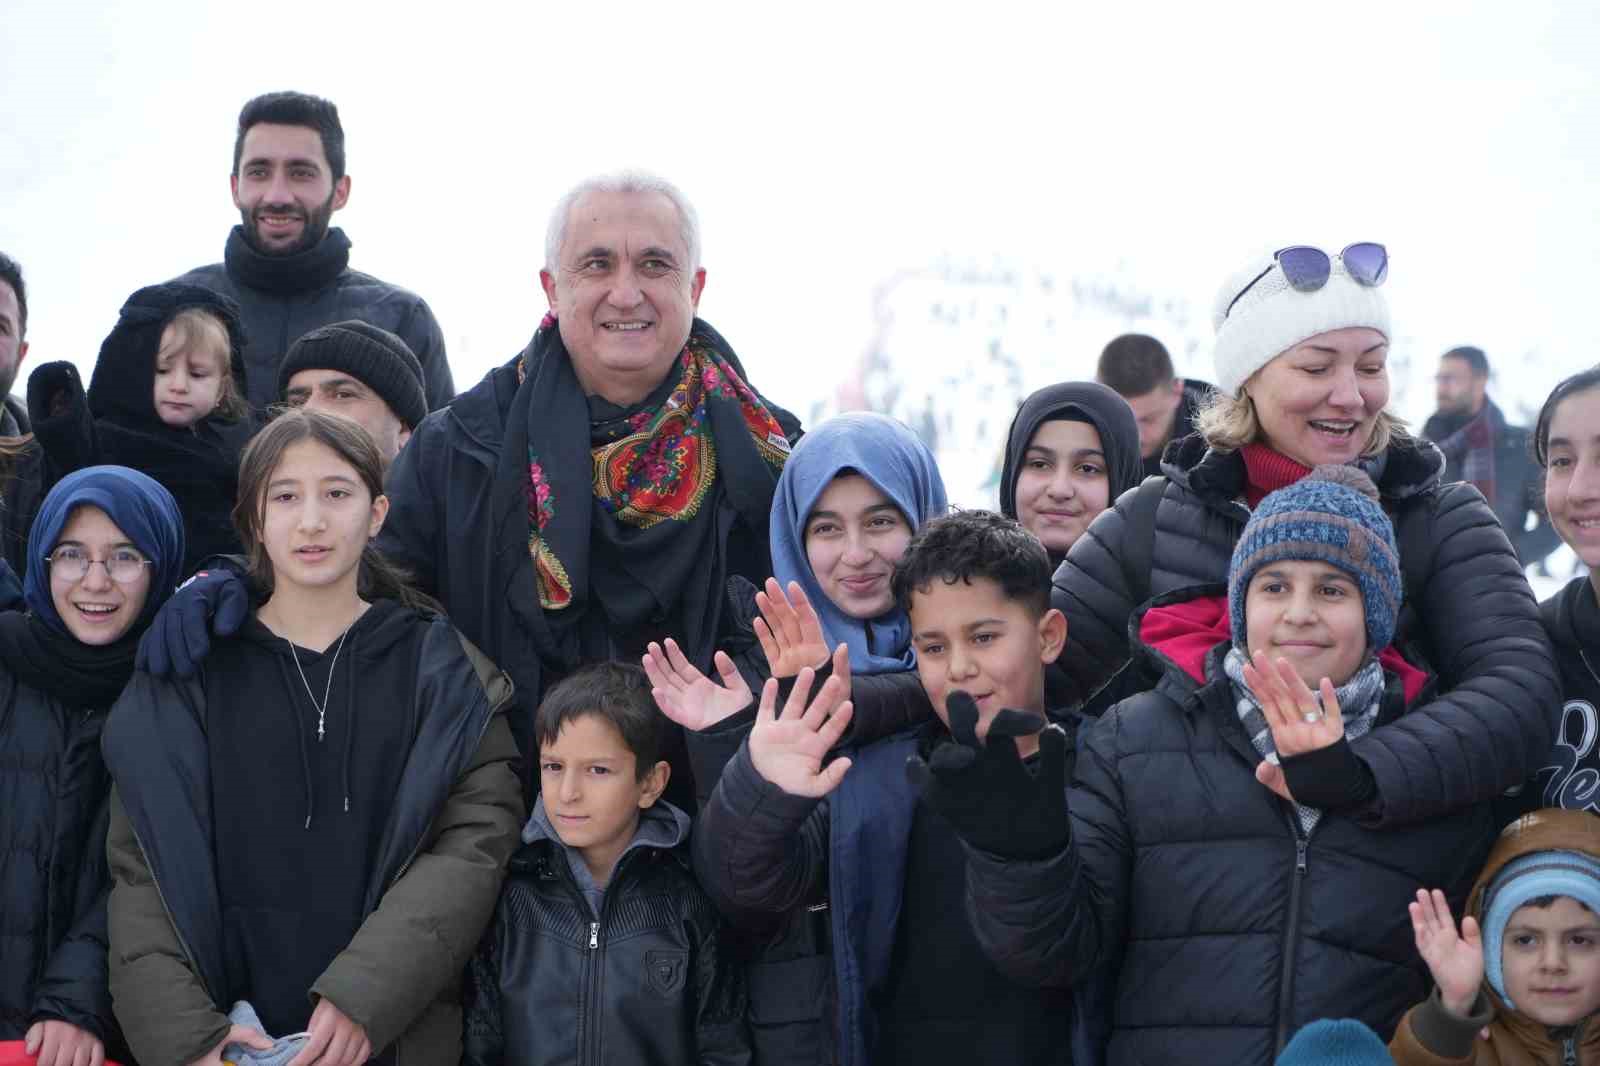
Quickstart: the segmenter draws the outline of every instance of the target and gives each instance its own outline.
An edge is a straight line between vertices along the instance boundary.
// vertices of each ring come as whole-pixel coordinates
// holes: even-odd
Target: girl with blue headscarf
[[[108,778],[98,743],[107,713],[132,674],[138,639],[178,580],[185,550],[181,515],[170,493],[148,476],[119,466],[84,468],[63,478],[45,498],[30,531],[23,594],[26,610],[0,612],[0,867],[0,1040],[23,1040],[42,1066],[99,1060],[121,1043],[111,1012],[106,953],[108,872],[106,860]]]

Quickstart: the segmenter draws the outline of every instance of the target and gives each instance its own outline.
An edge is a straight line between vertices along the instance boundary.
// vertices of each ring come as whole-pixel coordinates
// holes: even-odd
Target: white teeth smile
[[[1320,432],[1348,435],[1353,434],[1356,427],[1356,423],[1340,423],[1317,421],[1310,421],[1312,428]]]
[[[114,606],[83,604],[75,604],[79,611],[87,614],[98,615],[110,614],[118,609]]]
[[[648,327],[649,323],[605,323],[603,328],[614,331],[637,331]]]

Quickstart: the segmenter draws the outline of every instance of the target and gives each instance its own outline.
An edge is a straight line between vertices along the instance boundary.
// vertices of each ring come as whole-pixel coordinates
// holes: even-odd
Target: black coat
[[[107,973],[107,895],[110,885],[105,846],[110,781],[98,749],[107,709],[76,708],[17,680],[8,669],[0,668],[0,879],[0,1040],[21,1039],[33,1021],[51,1018],[67,1021],[108,1041],[116,1037]]]
[[[416,294],[344,265],[330,280],[296,292],[275,292],[252,286],[241,278],[231,237],[227,262],[198,267],[175,280],[200,285],[229,296],[238,303],[247,340],[244,352],[249,384],[248,402],[259,411],[283,400],[278,390],[278,369],[284,355],[297,338],[318,327],[357,318],[401,336],[417,357],[423,369],[425,392],[430,410],[440,408],[454,396],[455,390],[441,330],[428,305]],[[323,242],[340,240],[347,265],[348,240],[335,228]]]
[[[1195,422],[1199,412],[1214,391],[1214,387],[1207,382],[1185,378],[1183,382],[1183,397],[1175,413],[1167,445],[1163,447],[1163,452],[1176,443],[1196,432]],[[1155,456],[1141,459],[1143,477],[1154,476],[1162,474],[1161,463],[1164,455],[1159,453]]]
[[[391,511],[376,544],[386,557],[409,570],[421,588],[438,599],[464,635],[508,673],[516,685],[515,706],[509,711],[514,735],[527,758],[525,786],[531,794],[537,778],[532,737],[533,715],[547,687],[561,679],[556,667],[542,662],[529,629],[532,613],[540,610],[529,543],[526,493],[496,494],[496,477],[507,424],[519,386],[516,369],[520,355],[488,373],[480,383],[425,419],[396,459],[385,480]],[[772,572],[764,529],[758,536],[740,526],[735,531],[740,544],[729,546],[730,570],[762,582]],[[691,784],[686,765],[674,765],[675,781],[665,798],[685,810],[694,806],[693,792],[676,791]],[[798,440],[798,423],[786,412],[772,408],[791,440]],[[621,654],[614,646],[585,649],[593,661],[614,658]],[[733,624],[724,610],[723,625]]]
[[[690,873],[686,848],[634,847],[619,861],[596,922],[556,841],[540,840],[522,847],[512,858],[496,917],[471,965],[466,998],[465,1066],[544,1066],[550,1064],[652,1063],[656,1066],[747,1066],[752,1059],[744,1025],[745,1001],[743,975],[720,945],[721,919]]]
[[[968,865],[969,914],[980,943],[999,968],[1021,983],[1070,985],[1102,964],[1120,965],[1107,1061],[1111,1065],[1188,1062],[1267,1066],[1297,1028],[1320,1017],[1356,1017],[1386,1036],[1427,990],[1427,971],[1416,955],[1406,906],[1420,886],[1440,887],[1461,903],[1492,839],[1488,805],[1472,802],[1465,789],[1431,819],[1402,829],[1374,829],[1353,812],[1328,811],[1306,839],[1291,806],[1254,779],[1259,757],[1240,722],[1220,659],[1225,643],[1211,652],[1204,685],[1154,651],[1146,653],[1166,668],[1156,689],[1119,704],[1086,730],[1068,797],[1073,839],[1063,854],[1038,862],[1007,861],[972,850]],[[1392,673],[1377,725],[1351,747],[1364,760],[1404,737],[1406,714],[1401,683]]]
[[[1494,435],[1495,498],[1489,502],[1505,530],[1520,560],[1526,565],[1538,562],[1561,544],[1560,538],[1543,510],[1543,471],[1534,458],[1529,429],[1508,425],[1500,409],[1489,400],[1487,405]],[[1421,436],[1437,443],[1455,431],[1446,417],[1436,413],[1424,425]],[[1445,482],[1461,481],[1461,471],[1454,462],[1447,462],[1444,477]],[[1530,512],[1534,518],[1533,529],[1526,528]]]
[[[1405,589],[1395,643],[1417,648],[1438,674],[1440,696],[1399,722],[1384,753],[1368,758],[1384,805],[1376,820],[1387,825],[1428,819],[1465,802],[1487,801],[1526,779],[1550,746],[1548,709],[1558,701],[1556,668],[1531,589],[1499,523],[1474,487],[1458,484],[1440,485],[1443,458],[1431,444],[1396,443],[1380,459],[1375,479],[1398,541]],[[1191,437],[1169,451],[1164,467],[1168,480],[1152,514],[1131,515],[1138,492],[1123,495],[1075,544],[1054,578],[1052,602],[1069,619],[1068,644],[1053,670],[1062,688],[1078,700],[1097,691],[1130,656],[1128,619],[1145,599],[1198,585],[1225,584],[1233,548],[1249,515],[1242,502],[1246,474],[1242,455],[1209,451],[1201,437]],[[1152,564],[1138,576],[1126,571],[1123,558],[1154,521]]]
[[[35,444],[23,449],[15,458],[9,470],[0,474],[0,531],[0,559],[7,561],[20,581],[30,563],[25,557],[28,534],[44,493],[43,480],[44,476],[42,450]],[[16,437],[32,431],[24,402],[14,396],[6,396],[0,407],[0,437]]]
[[[1554,647],[1562,684],[1560,700],[1549,707],[1554,744],[1528,782],[1510,815],[1547,806],[1584,809],[1600,815],[1600,616],[1595,589],[1588,575],[1575,578],[1540,606],[1541,617]]]

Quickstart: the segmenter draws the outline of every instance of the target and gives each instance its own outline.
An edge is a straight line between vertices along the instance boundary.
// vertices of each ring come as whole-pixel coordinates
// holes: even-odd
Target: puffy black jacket
[[[1544,511],[1543,502],[1543,472],[1533,456],[1530,431],[1526,428],[1509,425],[1497,406],[1488,400],[1487,405],[1494,438],[1494,499],[1489,502],[1523,564],[1528,565],[1543,559],[1562,542]],[[1447,416],[1436,414],[1424,424],[1422,436],[1437,443],[1449,436],[1458,428]],[[1447,462],[1444,478],[1447,482],[1459,481],[1462,473],[1455,464]],[[1530,512],[1534,518],[1533,529],[1526,528]]]
[[[407,343],[423,367],[425,392],[430,410],[444,406],[456,393],[440,328],[427,304],[414,293],[347,266],[328,284],[283,296],[250,286],[239,279],[226,263],[217,263],[190,270],[176,281],[200,285],[230,297],[238,303],[247,341],[244,351],[250,404],[259,411],[282,400],[278,392],[278,369],[284,355],[296,339],[313,329],[348,319],[358,319],[393,332]],[[341,230],[333,229],[326,240],[344,240]]]
[[[1444,459],[1432,444],[1408,441],[1390,446],[1371,471],[1398,540],[1405,589],[1395,644],[1416,647],[1438,674],[1440,696],[1398,722],[1384,751],[1368,755],[1382,801],[1375,824],[1409,823],[1444,813],[1463,803],[1489,800],[1526,779],[1550,746],[1548,710],[1558,699],[1556,667],[1531,589],[1497,519],[1473,486],[1439,482]],[[1069,619],[1068,645],[1055,666],[1059,683],[1077,701],[1093,695],[1130,656],[1128,619],[1144,600],[1198,585],[1225,584],[1233,548],[1250,514],[1242,501],[1246,474],[1242,455],[1209,451],[1201,437],[1190,437],[1168,451],[1164,466],[1167,481],[1152,514],[1131,514],[1140,501],[1135,489],[1097,518],[1053,577],[1052,603]],[[1142,537],[1152,550],[1146,572],[1134,574],[1128,558]]]
[[[1001,970],[1022,983],[1068,985],[1102,964],[1120,964],[1107,1064],[1179,1063],[1269,1064],[1296,1028],[1321,1017],[1356,1017],[1386,1036],[1427,990],[1427,971],[1416,955],[1406,906],[1420,886],[1441,887],[1460,905],[1493,837],[1488,805],[1460,799],[1428,821],[1399,829],[1372,829],[1347,812],[1327,811],[1306,839],[1290,805],[1255,780],[1260,758],[1240,722],[1221,662],[1226,642],[1208,656],[1203,684],[1155,650],[1145,652],[1165,670],[1155,689],[1119,704],[1086,730],[1068,797],[1073,837],[1064,853],[1042,862],[1009,861],[972,851],[968,867],[969,913],[980,944]],[[1374,731],[1351,744],[1363,759],[1394,741],[1409,719],[1401,679],[1393,674]]]
[[[607,888],[598,921],[583,896],[558,841],[539,839],[514,854],[494,921],[471,965],[466,993],[465,1066],[600,1066],[612,1063],[650,1063],[656,1066],[747,1066],[752,1060],[744,1023],[745,993],[742,971],[720,944],[721,923],[716,911],[691,874],[686,848],[633,847],[622,857]]]
[[[1600,604],[1590,577],[1581,575],[1540,605],[1541,616],[1552,641],[1560,671],[1562,687],[1560,700],[1548,708],[1552,719],[1553,747],[1543,758],[1515,803],[1502,812],[1502,818],[1543,807],[1583,809],[1600,815],[1600,615]]]
[[[99,753],[99,737],[108,711],[68,707],[50,695],[17,681],[8,669],[0,668],[0,875],[0,1040],[21,1039],[32,1022],[45,1018],[63,1019],[108,1041],[116,1038],[107,973],[107,896],[110,886],[105,847],[110,780]]]

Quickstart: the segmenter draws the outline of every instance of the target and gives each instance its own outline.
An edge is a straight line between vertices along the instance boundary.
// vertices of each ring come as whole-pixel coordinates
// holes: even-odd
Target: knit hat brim
[[[306,333],[291,346],[279,366],[278,389],[280,397],[286,396],[290,381],[297,372],[309,369],[339,370],[347,373],[376,392],[405,426],[415,428],[428,413],[423,374],[420,362],[403,339],[388,331],[359,320],[349,320],[327,325]]]
[[[1516,911],[1534,900],[1552,896],[1574,898],[1596,915],[1600,915],[1600,861],[1578,851],[1541,851],[1525,855],[1509,863],[1497,874],[1485,893],[1481,925],[1484,947],[1485,979],[1509,1009],[1517,1009],[1505,988],[1502,952],[1505,930]]]

